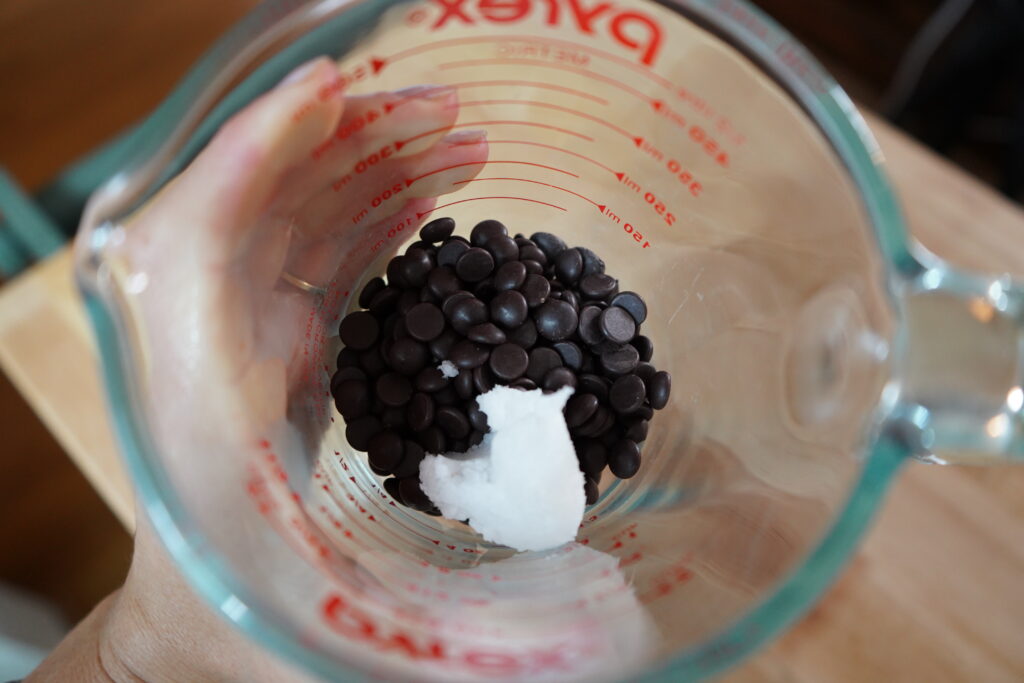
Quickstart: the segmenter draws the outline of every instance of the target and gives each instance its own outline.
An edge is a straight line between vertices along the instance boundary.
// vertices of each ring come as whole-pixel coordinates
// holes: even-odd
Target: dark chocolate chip
[[[439,361],[448,358],[451,349],[460,337],[451,329],[447,329],[440,335],[429,343],[428,347],[434,359]]]
[[[436,392],[432,395],[437,405],[441,406],[458,404],[461,400],[451,383],[450,385]]]
[[[527,302],[528,308],[535,308],[546,302],[550,294],[551,290],[550,281],[542,275],[538,274],[528,274],[521,288],[521,291]]]
[[[594,274],[603,274],[605,271],[605,263],[597,254],[588,248],[584,247],[578,247],[583,260],[582,276],[586,276]]]
[[[431,271],[427,278],[427,287],[431,294],[439,300],[442,301],[452,294],[460,290],[461,284],[452,267],[448,266],[439,266]]]
[[[521,261],[526,269],[528,275],[532,274],[539,275],[544,275],[544,267],[538,262],[532,259],[528,259]]]
[[[410,285],[405,281],[404,272],[404,265],[403,263],[404,255],[399,255],[391,258],[386,267],[386,275],[389,286],[404,289]]]
[[[518,289],[524,283],[527,274],[525,265],[518,261],[510,261],[501,265],[496,271],[493,278],[493,286],[498,292],[502,291]]]
[[[550,233],[542,232],[538,232],[530,235],[530,240],[534,242],[543,252],[549,261],[553,261],[562,251],[566,250],[567,246],[565,242],[560,238]]]
[[[462,241],[452,240],[447,242],[439,248],[437,255],[437,262],[439,266],[447,266],[454,267],[460,257],[470,248],[468,244]]]
[[[577,313],[568,302],[557,300],[549,300],[540,306],[534,314],[534,318],[539,335],[551,341],[560,341],[568,338],[576,331],[579,319]]]
[[[532,319],[527,319],[523,324],[507,333],[507,341],[515,344],[527,350],[531,349],[536,343],[538,338],[536,326]]]
[[[651,407],[657,410],[661,410],[667,405],[671,390],[671,375],[667,372],[663,371],[659,371],[651,378],[649,387],[648,396],[650,401]]]
[[[578,345],[570,341],[562,341],[552,344],[552,348],[560,355],[564,364],[568,367],[576,371],[581,369],[583,357],[583,353]]]
[[[450,452],[455,453],[464,453],[469,449],[468,438],[458,439],[452,440]]]
[[[405,325],[410,335],[414,338],[421,341],[429,341],[437,337],[444,330],[445,320],[442,310],[432,303],[419,303],[408,311],[405,317]]]
[[[399,485],[399,491],[403,504],[412,509],[423,512],[430,510],[435,506],[422,490],[418,478],[414,476],[405,478],[401,479]]]
[[[369,386],[366,381],[354,379],[339,383],[334,393],[335,403],[337,410],[347,421],[366,414],[371,407]]]
[[[462,411],[453,406],[445,406],[436,410],[435,417],[435,422],[447,435],[453,439],[462,439],[467,437],[470,431],[470,425],[467,417]]]
[[[453,218],[447,217],[443,217],[432,220],[426,224],[420,229],[419,234],[420,239],[426,242],[435,243],[441,242],[453,234],[456,224]]]
[[[367,374],[361,369],[357,367],[345,367],[340,369],[331,377],[330,388],[332,395],[336,393],[339,386],[344,382],[351,380],[367,381]]]
[[[562,366],[562,360],[558,353],[552,349],[547,347],[538,347],[531,350],[528,355],[528,364],[526,372],[526,376],[535,383],[539,385],[550,370]]]
[[[645,404],[635,413],[635,417],[647,421],[651,420],[654,414],[654,410],[649,404]]]
[[[408,378],[400,374],[392,372],[382,375],[377,381],[375,385],[375,391],[378,398],[386,405],[390,407],[399,407],[405,405],[410,399],[413,393],[412,386]]]
[[[627,439],[639,443],[647,439],[649,421],[644,419],[635,419],[624,423],[624,427],[623,436]]]
[[[417,441],[427,453],[434,454],[441,454],[447,451],[447,438],[439,427],[432,426],[416,434]]]
[[[639,362],[633,372],[639,376],[646,384],[650,383],[657,371],[655,367],[648,362]]]
[[[399,480],[393,477],[389,477],[382,482],[385,490],[395,501],[404,505],[404,503],[400,497],[399,486],[400,488]]]
[[[406,427],[405,411],[400,408],[386,408],[379,413],[383,427],[387,430],[396,431],[404,431]]]
[[[508,231],[505,225],[496,220],[489,219],[477,223],[472,229],[470,235],[470,242],[475,247],[481,247],[488,243],[492,238],[500,236],[508,236]]]
[[[453,380],[452,385],[458,397],[463,400],[468,400],[473,398],[475,392],[472,374],[472,370],[468,369],[462,369],[459,373]]]
[[[564,411],[567,427],[572,428],[580,426],[590,418],[597,409],[599,402],[595,395],[587,393],[577,393],[569,398]]]
[[[640,361],[645,362],[649,362],[653,355],[653,344],[649,338],[643,335],[639,335],[630,342],[638,351]]]
[[[448,318],[450,318],[452,314],[452,310],[456,304],[464,300],[474,298],[474,296],[471,292],[464,290],[459,290],[454,292],[443,299],[441,306],[443,314]]]
[[[588,373],[579,375],[578,388],[579,392],[585,392],[594,394],[602,402],[607,402],[610,385],[610,381],[592,373]]]
[[[641,407],[647,396],[647,389],[643,381],[635,375],[631,374],[617,378],[609,391],[609,403],[619,414],[629,414]]]
[[[485,433],[489,431],[486,414],[479,407],[475,400],[469,403],[467,407],[467,417],[473,429],[480,432]]]
[[[402,290],[396,287],[388,286],[375,295],[368,306],[369,312],[376,316],[384,316],[395,310],[399,298]]]
[[[542,267],[546,265],[548,261],[547,257],[543,251],[537,246],[533,244],[527,244],[519,247],[519,260],[530,260],[535,261]]]
[[[397,310],[403,314],[407,313],[411,308],[420,303],[418,291],[415,289],[405,289],[399,297],[397,303]]]
[[[603,310],[593,305],[586,305],[581,310],[579,314],[579,322],[578,329],[579,337],[587,344],[592,346],[600,343],[605,339],[601,330],[599,318]]]
[[[371,302],[376,295],[386,287],[385,281],[380,277],[374,277],[365,284],[358,298],[358,303],[361,308],[369,308]]]
[[[471,327],[467,332],[467,338],[472,341],[493,346],[506,342],[506,333],[492,323],[484,323]]]
[[[472,297],[462,299],[452,305],[448,317],[453,328],[460,334],[466,334],[471,327],[488,321],[488,314],[487,305],[479,299]]]
[[[637,325],[642,324],[646,319],[648,313],[646,304],[642,297],[631,291],[625,291],[615,295],[610,301],[610,305],[622,308],[627,311],[634,320]]]
[[[555,273],[559,281],[565,285],[571,285],[577,282],[582,273],[583,267],[583,259],[580,250],[575,248],[562,251],[554,260]]]
[[[382,431],[383,427],[379,418],[373,415],[367,415],[347,421],[346,432],[346,439],[351,446],[356,450],[361,451],[366,451],[371,438]]]
[[[575,388],[577,384],[577,376],[573,371],[565,367],[551,369],[545,376],[542,383],[542,388],[546,391],[556,391],[566,386]]]
[[[527,300],[521,292],[513,290],[500,291],[490,302],[490,318],[508,330],[517,327],[525,322],[528,312]]]
[[[621,479],[627,479],[635,475],[640,465],[640,450],[636,443],[630,440],[625,439],[614,442],[608,452],[608,465],[613,475]]]
[[[489,355],[489,350],[486,348],[468,340],[463,340],[455,344],[451,351],[449,359],[458,367],[462,369],[471,369],[479,366],[487,362]]]
[[[401,268],[403,277],[407,285],[418,288],[426,284],[428,275],[435,266],[434,259],[426,250],[418,248],[410,248],[402,258],[401,263]]]
[[[516,261],[519,257],[519,248],[515,243],[513,239],[507,236],[495,236],[487,241],[484,247],[492,256],[495,264],[499,266],[506,263]]]
[[[526,391],[537,389],[537,384],[529,378],[522,377],[507,385],[513,388]]]
[[[529,357],[525,349],[513,343],[505,343],[495,348],[491,353],[489,360],[490,367],[496,377],[507,382],[517,379],[525,373],[529,363]]]
[[[384,373],[389,369],[387,364],[381,354],[380,349],[375,347],[362,352],[360,355],[360,366],[366,373],[370,377],[376,377]]]
[[[486,364],[473,369],[472,373],[474,386],[477,393],[482,394],[491,390],[495,385],[494,376],[488,365]]]
[[[339,325],[339,336],[345,346],[356,350],[367,350],[379,339],[380,326],[377,320],[371,313],[363,311],[357,311],[346,316]]]
[[[624,308],[612,306],[601,312],[599,319],[601,330],[605,338],[615,343],[624,344],[632,340],[636,334],[636,322]]]
[[[359,353],[354,349],[342,348],[339,352],[336,358],[336,364],[339,369],[347,367],[355,367],[359,365]]]
[[[593,505],[599,500],[600,492],[597,484],[594,480],[587,478],[584,485],[585,501],[586,505]]]
[[[418,476],[419,470],[419,466],[425,455],[423,447],[413,440],[403,440],[403,456],[401,461],[394,471],[395,476],[401,478]]]
[[[405,375],[414,375],[426,366],[429,356],[428,348],[423,344],[410,337],[406,337],[398,340],[393,343],[388,353],[388,363],[395,370]]]
[[[468,438],[468,446],[471,448],[481,444],[484,438],[484,432],[473,430],[470,434]]]
[[[581,470],[589,477],[598,477],[607,464],[607,450],[600,442],[592,440],[587,440],[578,454]]]
[[[426,393],[415,393],[410,400],[406,409],[406,422],[409,428],[417,432],[425,429],[433,423],[435,408],[434,401]]]
[[[580,282],[580,292],[588,299],[603,299],[611,294],[615,289],[617,282],[614,278],[602,273],[594,273],[583,277]]]
[[[634,371],[638,367],[639,356],[637,350],[632,345],[624,344],[603,352],[600,357],[602,367],[607,374],[614,376],[625,375]]]

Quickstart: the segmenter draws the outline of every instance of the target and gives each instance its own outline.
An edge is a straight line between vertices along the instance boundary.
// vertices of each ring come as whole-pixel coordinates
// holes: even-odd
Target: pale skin
[[[289,324],[310,307],[309,292],[281,285],[282,272],[316,286],[327,286],[361,237],[404,216],[432,209],[438,196],[479,173],[488,151],[482,131],[447,132],[457,117],[457,100],[453,90],[432,87],[347,98],[336,86],[337,68],[323,57],[304,65],[229,121],[191,165],[141,212],[131,228],[128,248],[133,265],[149,275],[151,286],[139,300],[140,315],[151,328],[162,330],[150,349],[163,373],[158,382],[189,395],[190,386],[218,380],[258,399],[243,404],[251,430],[280,416],[292,381],[288,371],[300,340]],[[210,608],[188,586],[161,543],[142,508],[138,508],[133,563],[123,587],[102,601],[26,680],[31,681],[301,681],[310,679],[255,645]],[[439,131],[407,146],[354,183],[338,186],[338,180],[353,163],[386,141],[435,130]],[[397,196],[369,210],[358,231],[351,228],[351,213],[367,203],[367,195],[397,178],[413,178],[450,165],[456,168],[422,178]],[[325,146],[342,129],[368,109],[396,103],[386,124]],[[163,436],[170,439],[188,416],[187,408],[166,411]],[[184,335],[200,339],[204,353],[160,340]],[[269,319],[282,333],[267,336],[263,323]]]

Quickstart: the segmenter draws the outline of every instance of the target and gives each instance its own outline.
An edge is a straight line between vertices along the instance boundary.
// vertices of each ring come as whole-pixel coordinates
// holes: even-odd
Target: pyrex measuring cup
[[[185,574],[212,605],[263,645],[327,678],[560,680],[706,676],[734,663],[793,620],[821,591],[845,561],[900,462],[908,456],[964,461],[1021,455],[1020,288],[1009,281],[959,274],[908,243],[877,149],[848,100],[797,44],[751,7],[736,1],[441,0],[433,2],[316,2],[267,4],[223,40],[149,124],[151,148],[92,198],[78,243],[79,275],[97,329],[117,428],[146,509]],[[485,542],[465,527],[395,506],[363,459],[348,446],[327,389],[339,344],[335,327],[365,282],[413,239],[420,224],[445,214],[466,226],[493,216],[526,235],[543,229],[600,252],[624,287],[646,295],[656,364],[674,375],[673,401],[652,423],[636,478],[604,483],[600,501],[588,509],[576,543],[549,552],[518,554]],[[306,125],[342,94],[348,103],[339,123],[312,144],[301,168],[330,169],[330,182],[313,199],[282,216],[262,206],[244,208],[253,226],[231,257],[207,253],[203,230],[224,229],[217,221],[189,214],[190,224],[153,225],[148,208],[175,196],[176,178],[223,122],[304,60],[325,53],[338,61],[340,76],[294,110],[295,126]],[[268,285],[253,274],[271,252],[285,263]],[[453,152],[452,133],[480,130],[488,136]]]

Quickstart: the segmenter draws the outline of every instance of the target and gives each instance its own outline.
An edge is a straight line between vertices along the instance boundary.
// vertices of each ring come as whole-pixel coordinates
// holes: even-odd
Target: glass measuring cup
[[[698,677],[732,664],[800,614],[844,562],[891,475],[907,454],[964,460],[1020,454],[1019,288],[1009,281],[965,276],[908,246],[873,143],[844,97],[793,41],[748,6],[734,2],[453,2],[429,3],[291,3],[266,6],[215,50],[158,116],[154,148],[93,198],[79,240],[79,274],[97,327],[119,432],[146,507],[186,575],[220,611],[264,644],[329,678],[366,674],[413,679]],[[348,448],[326,391],[337,345],[335,322],[364,282],[412,238],[420,222],[449,214],[465,226],[492,216],[525,233],[545,228],[599,251],[625,287],[644,293],[652,311],[645,329],[656,343],[655,362],[675,376],[674,400],[652,424],[639,476],[606,487],[587,514],[578,543],[547,553],[512,556],[463,529],[394,506],[362,459]],[[327,163],[353,139],[359,149],[336,174],[338,260],[324,273],[294,252],[287,257],[283,298],[293,324],[281,331],[281,318],[228,321],[197,340],[154,325],[154,300],[188,282],[186,263],[169,269],[139,245],[150,200],[174,191],[174,179],[224,120],[301,62],[320,53],[338,59],[341,77],[318,98],[295,109],[298,125],[339,92],[351,97],[384,92],[309,151],[311,162]],[[159,362],[171,352],[219,361],[242,324],[297,337],[299,354],[260,357],[288,377],[285,410],[235,377],[218,377],[218,363],[177,366],[171,378]],[[446,132],[480,129],[488,132],[486,156],[399,175],[394,161],[431,153]],[[453,85],[449,121],[430,127],[422,115],[421,84]],[[425,184],[450,186],[434,206],[407,203]],[[250,285],[243,270],[224,274],[213,290]],[[193,399],[175,407],[159,399],[169,388]],[[275,227],[301,233],[303,220]]]

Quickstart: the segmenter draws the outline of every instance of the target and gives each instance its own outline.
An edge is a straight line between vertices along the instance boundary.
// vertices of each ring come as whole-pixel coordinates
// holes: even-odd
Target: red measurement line
[[[488,145],[503,144],[518,144],[538,147],[558,151],[581,159],[593,164],[614,175],[618,175],[618,172],[602,163],[588,156],[580,154],[564,148],[546,144],[523,140],[488,140]]]
[[[583,195],[563,187],[556,185],[523,178],[501,177],[496,177],[492,178],[476,178],[467,180],[452,182],[453,185],[467,184],[471,182],[490,181],[496,180],[503,181],[515,181],[532,183],[560,190],[566,192],[582,199],[603,210],[603,206]]]
[[[515,164],[536,167],[554,171],[568,175],[575,178],[579,178],[579,175],[559,168],[531,162],[510,160],[488,160],[484,161],[466,162],[443,167],[409,179],[408,178],[405,182],[407,188],[417,181],[424,178],[438,173],[456,168],[475,165],[498,164]]]
[[[416,46],[396,53],[385,59],[385,63],[395,62],[421,52],[455,45],[480,43],[511,42],[545,43],[565,46],[607,59],[642,74],[666,88],[672,89],[672,82],[654,72],[651,68],[631,61],[625,58],[600,49],[566,40],[548,38],[540,39],[534,36],[520,35],[489,35],[448,39],[435,41],[426,45]]]
[[[542,82],[521,80],[492,80],[488,81],[473,81],[451,84],[452,87],[459,88],[494,86],[527,86],[575,95],[595,102],[604,105],[608,104],[607,100],[598,96],[575,89]]]
[[[473,201],[493,199],[507,199],[524,201],[548,206],[563,211],[567,210],[563,207],[532,199],[522,197],[504,196],[488,196],[486,197],[480,197],[465,199],[438,206],[426,212],[417,212],[417,219],[421,218],[435,211],[462,203]]]
[[[459,106],[464,107],[486,105],[513,105],[520,104],[545,108],[565,113],[583,118],[605,126],[623,135],[631,140],[635,140],[636,136],[620,127],[605,120],[570,108],[538,101],[524,100],[481,100],[475,101],[462,102]]]
[[[631,94],[653,106],[654,99],[642,92],[615,79],[584,69],[556,63],[550,63],[529,59],[507,58],[489,58],[487,59],[463,60],[441,64],[439,68],[446,69],[474,66],[515,65],[528,65],[561,70],[580,75],[611,85]]]
[[[570,130],[536,122],[509,120],[491,120],[456,124],[452,126],[439,128],[419,134],[405,140],[395,141],[396,150],[409,143],[418,139],[454,128],[474,127],[490,125],[523,125],[552,130],[577,137],[590,142],[595,141],[592,137]]]

